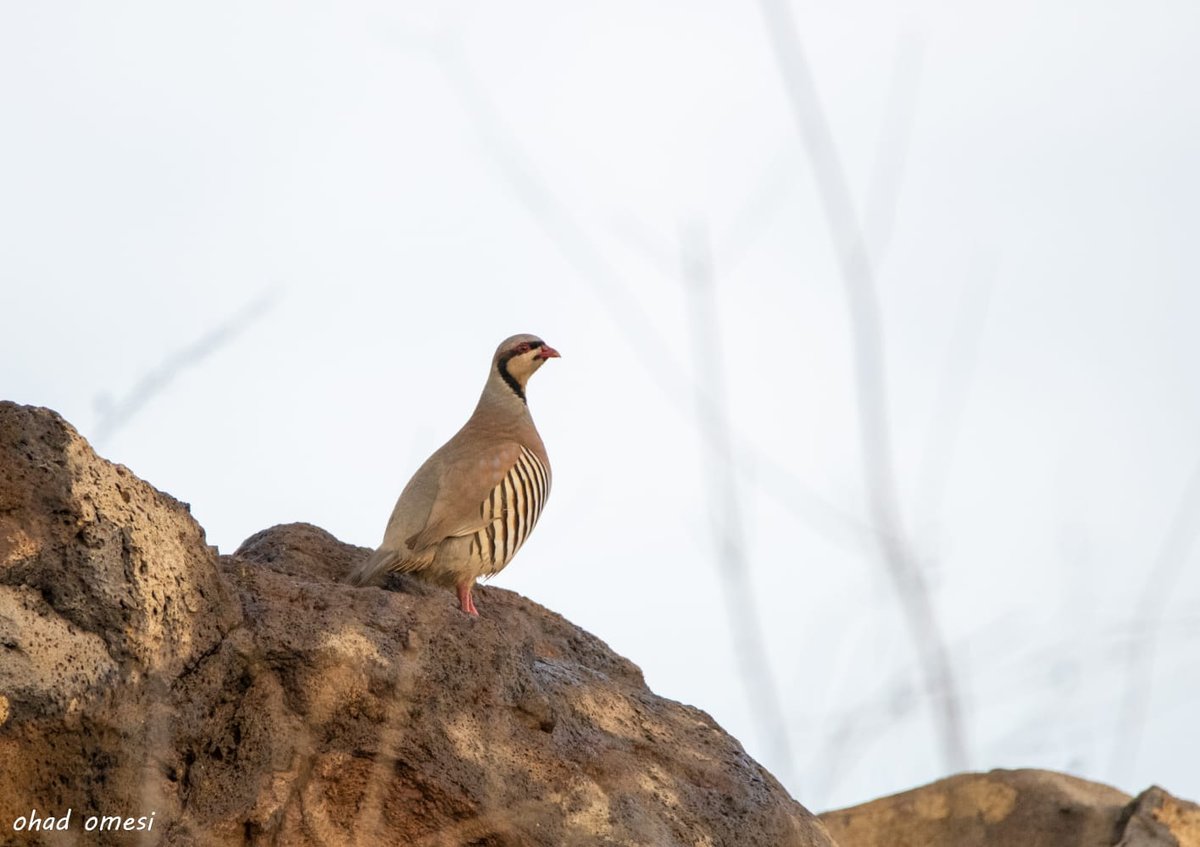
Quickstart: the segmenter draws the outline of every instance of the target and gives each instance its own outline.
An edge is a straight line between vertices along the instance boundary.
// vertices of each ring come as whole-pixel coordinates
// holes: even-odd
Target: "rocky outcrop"
[[[960,775],[908,792],[813,818],[703,712],[651,694],[637,668],[594,637],[519,595],[493,587],[478,588],[479,620],[460,614],[451,594],[401,579],[387,589],[348,587],[340,579],[365,551],[306,524],[275,527],[249,538],[232,556],[217,556],[185,505],[95,455],[84,440],[54,412],[0,403],[0,844],[337,845],[771,845],[872,847],[1200,847],[1200,808],[1154,787],[1134,798],[1106,786],[1040,770]],[[30,819],[54,818],[56,829],[29,831]]]
[[[97,456],[71,427],[50,411],[0,403],[0,762],[0,839],[50,844],[283,845],[831,845],[824,828],[704,713],[650,693],[637,667],[564,619],[513,592],[487,587],[478,592],[481,620],[460,614],[451,595],[402,581],[388,590],[351,588],[338,581],[362,551],[304,524],[272,528],[251,538],[233,556],[217,557],[184,505]],[[72,815],[64,831],[29,833],[31,811],[38,817]]]
[[[1133,798],[1113,788],[1058,773],[1036,770],[998,770],[983,774],[963,774],[854,807],[820,815],[840,847],[1200,847],[1200,808],[1154,787]]]

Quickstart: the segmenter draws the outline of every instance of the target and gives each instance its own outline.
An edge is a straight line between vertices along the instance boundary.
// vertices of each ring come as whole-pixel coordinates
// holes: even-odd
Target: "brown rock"
[[[840,847],[1094,847],[1200,847],[1200,808],[1154,787],[1133,800],[1117,789],[1058,773],[1038,770],[995,770],[985,774],[961,774],[916,789],[846,809],[828,812],[820,816]]]
[[[11,830],[18,816],[73,813],[71,834],[46,835],[43,843],[139,843],[136,833],[84,835],[87,815],[155,816],[150,843],[332,845],[832,845],[824,829],[702,711],[657,697],[646,688],[638,668],[560,617],[509,591],[484,587],[478,597],[482,620],[460,614],[451,595],[401,580],[392,590],[351,588],[337,581],[361,551],[305,524],[277,527],[250,538],[233,556],[216,558],[184,505],[99,458],[62,418],[49,411],[0,403],[0,763],[0,839],[34,838]]]
[[[110,799],[127,809],[155,808],[167,813],[177,801],[163,779],[159,761],[144,753],[158,748],[166,736],[166,697],[172,682],[218,645],[241,615],[235,600],[187,507],[133,476],[127,469],[99,460],[73,429],[52,412],[0,402],[0,841],[15,837],[12,822],[31,811],[58,816],[74,807],[77,830],[80,809],[108,811]]]
[[[1174,797],[1155,785],[1141,793],[1125,810],[1120,823],[1120,840],[1114,842],[1117,847],[1195,847],[1200,847],[1200,806]]]

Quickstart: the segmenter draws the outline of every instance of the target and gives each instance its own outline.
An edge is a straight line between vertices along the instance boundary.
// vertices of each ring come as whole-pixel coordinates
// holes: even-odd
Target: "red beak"
[[[538,358],[545,360],[551,358],[557,358],[562,356],[553,348],[543,343],[539,350]]]

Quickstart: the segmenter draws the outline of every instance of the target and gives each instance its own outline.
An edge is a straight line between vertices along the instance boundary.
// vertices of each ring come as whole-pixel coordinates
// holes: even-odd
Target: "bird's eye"
[[[530,348],[530,343],[524,342],[519,344],[515,351],[519,354],[528,352]]]

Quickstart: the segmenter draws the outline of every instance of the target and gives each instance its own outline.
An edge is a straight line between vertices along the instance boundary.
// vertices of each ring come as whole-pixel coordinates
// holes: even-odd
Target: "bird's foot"
[[[473,616],[478,616],[478,612],[473,602],[472,593],[472,585],[469,583],[457,585],[457,590],[460,607],[463,612]]]

